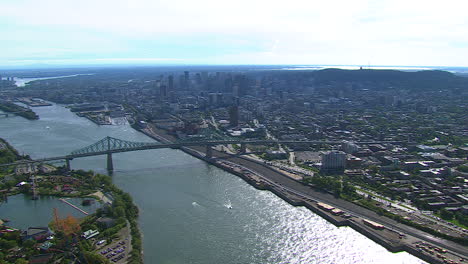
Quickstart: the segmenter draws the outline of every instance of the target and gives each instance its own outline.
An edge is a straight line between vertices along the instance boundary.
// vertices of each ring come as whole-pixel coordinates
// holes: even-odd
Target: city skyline
[[[467,4],[456,0],[442,3],[438,1],[378,1],[337,1],[321,2],[299,1],[288,2],[264,1],[238,1],[234,4],[224,5],[212,0],[171,2],[167,1],[83,1],[79,2],[50,0],[38,2],[25,0],[0,3],[0,31],[8,40],[1,43],[0,66],[5,67],[12,66],[49,65],[178,64],[186,65],[209,64],[232,64],[363,65],[436,66],[468,66],[465,61],[468,53],[468,20],[463,13]]]

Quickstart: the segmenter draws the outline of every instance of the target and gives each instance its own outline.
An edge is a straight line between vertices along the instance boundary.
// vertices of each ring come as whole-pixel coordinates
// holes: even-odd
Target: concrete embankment
[[[381,230],[376,230],[369,227],[362,223],[361,219],[356,217],[351,217],[347,219],[343,217],[334,215],[321,209],[317,206],[317,202],[311,199],[298,197],[293,194],[288,194],[287,190],[282,190],[281,187],[274,186],[259,179],[234,168],[228,166],[222,165],[222,163],[212,161],[194,153],[189,153],[200,158],[213,165],[240,177],[257,189],[270,191],[290,204],[294,206],[304,206],[316,214],[338,227],[344,226],[348,226],[377,243],[393,253],[405,251],[430,263],[442,264],[444,261],[422,251],[402,241],[402,235],[395,231],[387,229]]]
[[[181,150],[197,158],[205,161],[215,166],[238,176],[257,189],[262,190],[269,190],[293,206],[304,206],[336,226],[348,226],[377,243],[384,247],[391,252],[398,252],[405,251],[422,259],[430,263],[446,263],[442,259],[435,257],[439,254],[432,252],[427,252],[422,250],[416,246],[418,240],[413,237],[404,235],[388,227],[381,229],[372,228],[363,223],[364,218],[350,215],[335,215],[328,211],[319,208],[318,201],[313,198],[304,196],[285,187],[258,173],[240,165],[230,161],[222,159],[213,159],[205,157],[204,148],[190,148],[182,147]],[[149,132],[144,130],[139,130],[143,133],[159,141],[170,141],[165,137],[158,135],[156,136]],[[451,259],[456,259],[458,256],[452,254]],[[256,161],[257,165],[266,166],[260,162]],[[467,262],[458,262],[462,264]]]

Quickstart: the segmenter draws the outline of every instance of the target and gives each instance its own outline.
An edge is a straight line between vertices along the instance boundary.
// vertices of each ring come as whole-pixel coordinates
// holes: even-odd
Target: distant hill
[[[371,82],[388,83],[402,88],[415,89],[432,89],[455,88],[468,88],[468,78],[458,76],[449,72],[437,70],[420,71],[414,72],[391,70],[373,70],[369,69],[355,70],[331,69],[318,70],[314,73],[317,83],[342,82]]]

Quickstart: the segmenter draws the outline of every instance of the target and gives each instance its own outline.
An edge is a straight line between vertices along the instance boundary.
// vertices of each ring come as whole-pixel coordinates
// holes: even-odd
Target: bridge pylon
[[[240,152],[242,153],[246,153],[246,144],[245,143],[241,143],[240,146]]]
[[[110,172],[112,172],[114,168],[113,169],[113,165],[112,154],[111,153],[107,153],[107,170]]]
[[[66,170],[69,171],[71,170],[71,164],[70,163],[71,159],[65,159],[66,165]]]
[[[206,158],[212,158],[212,146],[210,145],[206,145]]]

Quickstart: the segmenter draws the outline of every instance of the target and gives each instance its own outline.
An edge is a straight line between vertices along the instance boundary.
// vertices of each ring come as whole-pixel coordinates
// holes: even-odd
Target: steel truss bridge
[[[113,171],[113,167],[112,154],[124,152],[128,152],[144,150],[159,149],[167,148],[178,149],[183,147],[202,146],[206,146],[206,158],[212,158],[212,148],[217,145],[240,144],[240,154],[251,154],[246,152],[246,145],[261,145],[282,144],[325,145],[338,145],[343,143],[343,141],[302,141],[280,140],[219,140],[197,141],[187,141],[166,143],[154,142],[136,142],[128,141],[111,137],[108,136],[91,145],[74,151],[67,155],[61,156],[44,158],[33,160],[23,160],[12,163],[4,164],[0,164],[0,167],[7,166],[11,166],[31,164],[38,164],[56,161],[65,161],[67,169],[70,170],[70,161],[74,159],[78,158],[102,155],[107,155],[107,168],[109,171]],[[403,143],[399,141],[375,141],[371,142],[354,142],[359,145],[365,144],[381,144],[385,143],[398,144]]]

